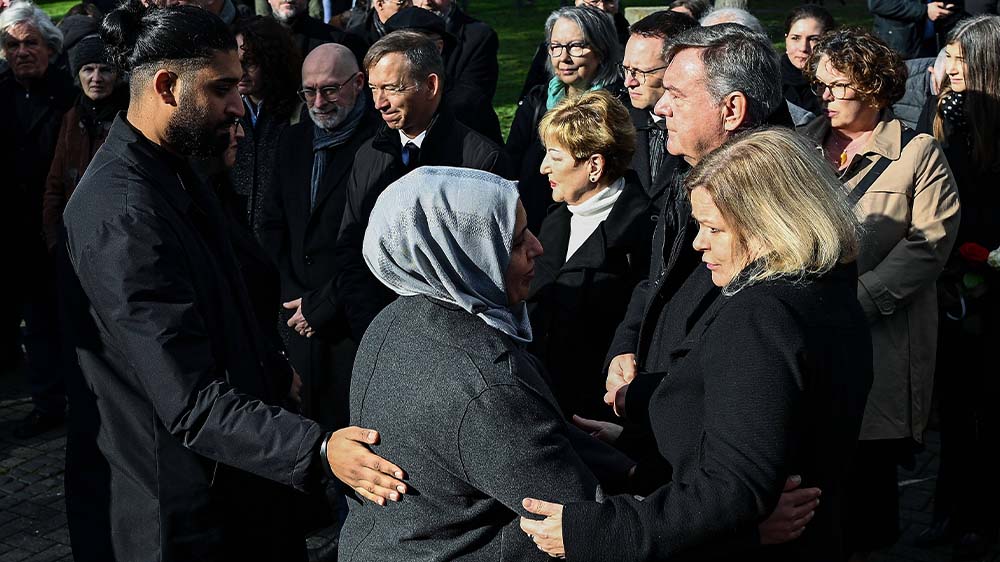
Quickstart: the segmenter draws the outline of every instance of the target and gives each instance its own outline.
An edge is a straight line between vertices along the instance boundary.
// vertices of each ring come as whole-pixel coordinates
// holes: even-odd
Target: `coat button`
[[[304,263],[308,266],[314,265],[313,264],[313,260],[312,256],[308,255],[307,255],[305,256],[304,257]]]

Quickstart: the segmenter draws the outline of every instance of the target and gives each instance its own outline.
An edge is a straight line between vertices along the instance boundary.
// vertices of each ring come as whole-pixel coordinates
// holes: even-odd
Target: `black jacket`
[[[636,130],[636,146],[631,165],[647,195],[652,202],[652,207],[655,216],[663,204],[669,187],[675,180],[675,175],[682,174],[689,168],[683,158],[669,153],[664,145],[661,168],[657,181],[653,183],[651,177],[651,165],[649,145],[649,130],[653,126],[649,110],[643,109],[637,109],[632,106],[626,94],[622,101],[629,111],[632,122]]]
[[[355,56],[360,67],[369,45],[363,38],[349,31],[342,30],[310,16],[303,14],[294,21],[290,29],[294,44],[298,46],[301,55],[304,59],[315,47],[327,43],[335,43],[343,45],[349,48]]]
[[[535,273],[528,302],[534,338],[528,349],[541,359],[550,375],[552,390],[566,415],[576,414],[589,418],[610,419],[611,411],[602,401],[605,384],[604,357],[618,325],[624,316],[633,289],[648,273],[650,243],[654,222],[650,202],[634,173],[628,172],[625,186],[608,217],[566,262],[572,215],[564,202],[556,206],[544,220],[539,236],[546,253],[535,259]]]
[[[802,71],[793,65],[787,55],[781,55],[782,90],[784,99],[789,102],[815,115],[819,115],[823,109],[821,99],[811,90],[811,85]]]
[[[721,560],[843,560],[840,524],[847,471],[857,438],[872,377],[871,343],[866,321],[856,297],[857,269],[852,264],[839,266],[826,275],[799,280],[769,281],[745,288],[732,296],[719,296],[707,310],[671,310],[663,355],[669,358],[663,372],[639,374],[626,395],[625,410],[631,420],[652,429],[659,451],[673,468],[672,481],[639,501],[631,496],[615,496],[602,503],[569,503],[563,511],[563,529],[568,561],[607,560],[610,556],[622,561],[663,560],[679,555],[686,559]],[[824,495],[801,539],[774,547],[760,547],[756,540],[756,525],[774,509],[788,474],[801,474],[806,486],[820,486]],[[706,292],[696,285],[711,284],[711,273],[700,267],[679,294]]]
[[[474,86],[484,93],[488,101],[492,102],[497,87],[499,68],[497,59],[499,42],[496,32],[488,25],[468,15],[459,8],[457,3],[453,3],[454,8],[446,21],[446,31],[457,39],[457,45],[446,58],[446,85],[449,81]]]
[[[868,8],[872,14],[875,35],[883,40],[905,59],[936,56],[939,49],[944,47],[947,35],[961,17],[966,17],[965,8],[965,0],[957,0],[950,3],[956,6],[952,16],[934,21],[934,41],[930,41],[929,48],[923,50],[925,25],[927,21],[927,3],[919,0],[868,0]]]
[[[322,431],[315,423],[277,407],[288,392],[290,380],[270,364],[267,344],[258,330],[218,200],[184,162],[151,143],[119,116],[69,203],[64,214],[71,260],[87,298],[98,338],[78,350],[81,368],[98,401],[103,424],[98,443],[111,465],[111,516],[114,547],[121,560],[285,560],[304,555],[300,534],[281,532],[288,515],[279,505],[283,485],[305,489],[320,476],[319,445]]]
[[[361,19],[353,24],[348,26],[346,31],[361,39],[366,52],[369,48],[383,36],[375,22],[377,15],[374,8],[368,8]]]
[[[402,148],[398,131],[383,125],[373,137],[359,148],[347,187],[347,201],[339,236],[334,251],[332,267],[336,272],[316,294],[326,297],[326,304],[311,304],[313,311],[305,314],[307,321],[314,326],[324,326],[333,318],[338,306],[342,306],[356,341],[360,340],[372,319],[394,296],[374,278],[365,264],[361,253],[365,230],[376,199],[388,185],[408,172],[402,161]],[[418,165],[449,166],[483,170],[506,177],[510,176],[507,160],[502,148],[458,121],[448,110],[441,109],[432,123],[422,144]]]

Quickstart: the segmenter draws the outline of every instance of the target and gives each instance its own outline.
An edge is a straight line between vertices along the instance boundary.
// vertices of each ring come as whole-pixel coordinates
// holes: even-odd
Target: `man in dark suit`
[[[276,161],[275,182],[264,207],[260,232],[261,243],[280,271],[282,300],[290,315],[330,319],[325,323],[314,322],[307,337],[291,330],[286,339],[290,362],[303,378],[302,410],[304,414],[332,427],[346,427],[349,383],[356,344],[334,298],[322,291],[326,282],[336,273],[331,260],[345,206],[348,181],[358,148],[373,135],[380,121],[367,105],[363,96],[364,78],[348,49],[340,44],[319,45],[305,60],[302,69],[302,96],[308,105],[310,120],[291,127],[281,135]]]
[[[497,34],[489,25],[467,14],[453,0],[415,0],[414,6],[429,10],[444,19],[446,31],[456,39],[455,49],[445,57],[446,77],[451,81],[474,85],[484,92],[491,102],[497,87],[499,69],[497,57],[499,44]]]
[[[320,20],[312,17],[308,13],[308,8],[306,0],[268,0],[272,11],[272,16],[290,31],[294,42],[299,48],[301,54],[304,58],[315,48],[321,44],[332,43],[342,44],[350,49],[359,63],[363,59],[367,46],[361,38],[351,33],[326,24]]]
[[[442,106],[443,90],[443,63],[434,43],[418,32],[398,31],[390,34],[372,46],[365,58],[365,65],[375,105],[385,123],[371,140],[365,142],[358,151],[348,185],[346,208],[335,250],[333,267],[336,273],[322,290],[346,315],[355,339],[359,341],[373,318],[394,297],[372,275],[363,261],[361,250],[368,219],[377,198],[388,185],[409,171],[422,165],[437,165],[472,168],[508,175],[508,165],[501,147],[459,122]],[[330,306],[305,316],[295,327],[301,335],[328,322],[336,307]]]
[[[684,173],[688,167],[681,156],[670,154],[666,149],[667,134],[664,126],[665,120],[653,112],[655,104],[665,94],[664,75],[665,65],[663,49],[666,40],[699,24],[691,18],[678,12],[662,11],[647,16],[633,25],[623,58],[624,84],[627,88],[629,112],[637,132],[636,148],[631,165],[656,210],[661,208],[669,186],[675,185],[675,175]]]

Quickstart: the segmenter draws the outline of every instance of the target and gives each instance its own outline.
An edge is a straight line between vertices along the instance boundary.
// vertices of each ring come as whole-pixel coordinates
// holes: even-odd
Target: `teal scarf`
[[[548,84],[547,92],[546,109],[550,110],[567,95],[567,87],[557,77],[553,76],[550,80]],[[603,85],[594,84],[589,89],[589,91],[595,91],[603,88]]]

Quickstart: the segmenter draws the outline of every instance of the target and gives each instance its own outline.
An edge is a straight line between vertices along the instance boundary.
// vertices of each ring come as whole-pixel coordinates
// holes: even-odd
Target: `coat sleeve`
[[[68,116],[64,116],[62,123],[55,152],[45,184],[43,197],[42,216],[43,233],[47,247],[52,248],[59,240],[59,226],[62,221],[62,215],[66,202],[65,169],[66,165],[68,136],[67,127],[76,125],[68,121]]]
[[[927,10],[926,3],[916,0],[868,0],[869,11],[873,14],[887,19],[894,20],[920,23],[927,18]]]
[[[906,148],[921,152],[913,160],[916,164],[910,223],[907,233],[875,267],[859,276],[858,299],[870,322],[874,322],[881,316],[891,315],[907,304],[914,295],[934,282],[940,274],[950,254],[959,225],[960,217],[959,199],[954,177],[936,140],[928,137],[913,140]]]
[[[802,394],[804,374],[801,367],[804,342],[794,314],[778,300],[748,299],[730,304],[728,313],[721,314],[703,337],[704,348],[687,368],[699,370],[704,380],[704,414],[701,444],[682,480],[675,472],[674,480],[640,501],[631,496],[614,496],[599,504],[582,502],[566,505],[563,515],[563,529],[568,561],[599,561],[612,557],[623,562],[667,559],[693,548],[709,548],[717,554],[721,549],[736,550],[756,545],[755,526],[774,509],[783,485],[787,449],[794,409]]]
[[[520,173],[522,162],[529,147],[537,134],[534,125],[534,107],[529,98],[523,98],[518,104],[505,147],[508,160],[516,173]]]
[[[318,449],[322,432],[316,423],[242,393],[228,383],[228,374],[216,361],[207,326],[198,309],[186,250],[163,220],[144,210],[133,209],[95,226],[81,220],[75,241],[71,227],[70,250],[79,279],[104,329],[110,333],[112,346],[149,400],[160,423],[186,447],[200,455],[301,490],[311,487],[320,476]],[[96,228],[96,232],[82,233],[79,228]]]

